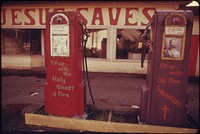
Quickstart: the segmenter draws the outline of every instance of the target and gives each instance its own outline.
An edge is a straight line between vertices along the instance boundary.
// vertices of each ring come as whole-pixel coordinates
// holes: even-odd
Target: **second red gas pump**
[[[189,56],[192,32],[193,20],[193,15],[191,11],[177,10],[169,10],[167,11],[156,11],[153,16],[151,24],[150,39],[152,43],[149,48],[148,55],[147,78],[146,84],[142,87],[140,107],[140,117],[141,121],[149,124],[171,126],[176,126],[181,127],[185,126],[187,122],[188,98],[188,94],[186,89],[188,80],[188,74]],[[147,37],[147,35],[143,34],[143,37]]]

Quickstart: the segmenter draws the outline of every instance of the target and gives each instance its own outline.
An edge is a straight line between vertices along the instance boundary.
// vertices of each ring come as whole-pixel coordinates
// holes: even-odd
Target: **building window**
[[[88,41],[86,45],[86,55],[87,57],[96,58],[106,58],[107,48],[107,31],[109,30],[105,29],[88,29],[89,33],[89,36]]]
[[[142,40],[140,36],[143,32],[145,30],[139,29],[117,29],[116,46],[116,59],[124,59],[137,60],[141,60],[141,54],[140,56],[142,45]]]
[[[17,55],[21,54],[26,55],[34,55],[41,54],[41,42],[40,44],[41,35],[40,37],[41,30],[33,29],[35,30],[23,29],[2,29],[1,32],[1,53],[7,55]]]

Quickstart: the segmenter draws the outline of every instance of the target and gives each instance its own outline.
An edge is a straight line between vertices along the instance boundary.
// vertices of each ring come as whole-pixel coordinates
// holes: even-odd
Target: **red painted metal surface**
[[[198,63],[197,64],[198,61],[197,60],[199,44],[199,35],[194,35],[192,36],[190,54],[189,71],[189,76],[196,76],[195,72],[196,74],[196,67]]]
[[[47,16],[47,21],[45,35],[45,53],[46,79],[47,81],[44,90],[45,111],[50,114],[58,116],[67,116],[69,117],[74,116],[78,116],[84,114],[84,92],[82,76],[82,56],[81,35],[82,31],[81,28],[79,15],[75,12],[66,12],[64,13],[49,13]],[[61,44],[58,43],[61,39],[66,41],[62,41],[61,45],[63,48],[57,47]],[[67,29],[67,24],[69,32],[64,33]],[[56,50],[60,48],[60,52]],[[58,45],[56,47],[56,40]],[[66,38],[67,35],[70,38]],[[53,34],[51,37],[51,32]]]
[[[153,17],[152,29],[154,33],[153,34],[153,43],[152,50],[149,50],[148,56],[147,79],[146,85],[142,86],[141,107],[140,111],[141,121],[150,124],[169,126],[185,126],[187,122],[187,115],[188,95],[186,91],[187,84],[188,80],[188,73],[190,53],[190,49],[192,33],[192,19],[193,17],[192,12],[186,11],[156,11]],[[165,57],[164,52],[167,42],[172,39],[179,40],[180,50],[180,57]]]

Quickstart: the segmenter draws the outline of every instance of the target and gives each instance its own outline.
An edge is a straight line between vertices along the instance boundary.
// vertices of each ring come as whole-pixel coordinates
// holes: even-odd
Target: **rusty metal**
[[[146,84],[142,87],[141,104],[140,115],[141,121],[150,124],[169,126],[185,126],[187,121],[187,117],[188,95],[186,91],[187,84],[188,78],[188,66],[190,54],[190,45],[192,33],[192,29],[187,29],[187,22],[192,22],[193,15],[191,11],[156,11],[152,19],[153,22],[151,28],[152,32],[152,36],[153,43],[151,48],[153,49],[148,52],[148,56],[147,79]],[[176,39],[178,41],[180,54],[177,56],[168,57],[164,55],[167,45],[172,39]],[[192,23],[189,24],[192,25]]]

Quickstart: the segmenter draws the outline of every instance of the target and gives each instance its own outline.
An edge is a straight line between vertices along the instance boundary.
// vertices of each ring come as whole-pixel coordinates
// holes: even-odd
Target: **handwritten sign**
[[[168,35],[184,35],[185,28],[183,27],[178,27],[172,26],[170,27],[166,26],[165,29],[165,34]]]
[[[157,77],[156,84],[156,90],[157,98],[160,99],[165,99],[161,102],[165,102],[164,104],[160,105],[160,109],[163,113],[162,118],[164,122],[166,120],[171,116],[167,115],[171,110],[176,110],[177,107],[178,108],[180,108],[184,105],[181,99],[175,94],[173,94],[172,90],[179,90],[179,84],[180,86],[182,82],[181,79],[182,75],[183,77],[183,73],[180,68],[180,67],[175,64],[176,63],[171,63],[161,62],[159,65],[160,70],[165,72],[167,72],[163,74],[165,75],[161,75]],[[176,107],[176,108],[175,108],[171,108],[175,106]]]
[[[51,60],[50,63],[50,65],[55,67],[58,68],[54,71],[60,72],[59,75],[60,73],[63,74],[58,76],[54,75],[51,78],[52,83],[54,83],[55,87],[52,87],[55,89],[53,93],[53,96],[56,97],[68,97],[66,98],[70,97],[69,93],[67,92],[72,91],[74,91],[75,87],[74,86],[69,84],[67,81],[67,77],[70,77],[71,75],[71,74],[65,63],[57,60]]]
[[[161,88],[161,85],[157,85],[156,89],[156,93],[157,92],[159,96],[164,98],[174,105],[180,107],[182,106],[181,101],[179,100],[173,95],[167,92],[165,89]]]

